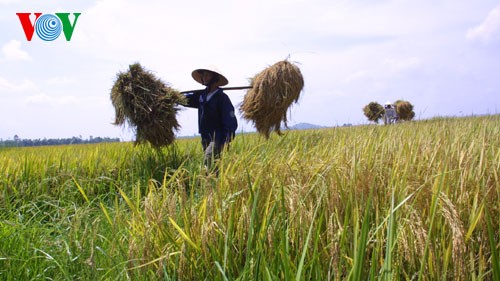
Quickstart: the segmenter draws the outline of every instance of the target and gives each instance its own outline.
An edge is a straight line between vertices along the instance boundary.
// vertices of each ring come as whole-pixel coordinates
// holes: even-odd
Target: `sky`
[[[248,86],[250,78],[272,64],[287,58],[298,65],[304,77],[305,85],[298,104],[294,104],[289,112],[289,125],[305,122],[323,126],[334,126],[368,124],[361,107],[373,101],[382,103],[402,99],[413,103],[417,120],[441,116],[458,116],[500,113],[500,1],[480,0],[223,0],[175,0],[0,0],[0,139],[12,139],[16,134],[21,138],[116,137],[130,141],[135,137],[130,128],[114,126],[114,110],[110,98],[110,91],[118,72],[126,71],[130,64],[138,62],[174,88],[182,91],[202,88],[190,75],[194,69],[214,65],[229,79],[229,86]],[[75,26],[71,40],[67,41],[62,33],[55,41],[44,41],[35,34],[28,42],[17,13],[36,13],[44,14],[67,13],[81,13]],[[188,136],[197,134],[197,110],[184,108],[177,116],[182,127],[177,135]],[[246,92],[239,90],[226,92],[237,110]],[[254,131],[253,124],[242,119],[238,111],[239,131]]]

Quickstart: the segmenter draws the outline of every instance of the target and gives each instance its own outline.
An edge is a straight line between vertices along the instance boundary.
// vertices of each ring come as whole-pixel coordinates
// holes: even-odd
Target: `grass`
[[[389,126],[369,126],[289,132],[282,137],[273,136],[268,140],[253,134],[239,135],[223,157],[219,177],[204,175],[200,140],[178,140],[175,145],[161,151],[125,143],[6,149],[0,151],[0,280],[52,279],[57,280],[469,280],[499,280],[500,194],[500,116],[486,116],[413,122]]]

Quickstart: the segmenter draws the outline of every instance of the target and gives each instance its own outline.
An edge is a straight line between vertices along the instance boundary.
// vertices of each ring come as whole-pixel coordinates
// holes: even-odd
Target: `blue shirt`
[[[187,107],[198,108],[198,122],[199,132],[204,141],[214,141],[220,145],[230,141],[234,137],[237,126],[237,121],[234,108],[228,96],[219,88],[207,101],[207,90],[185,94],[188,101]]]

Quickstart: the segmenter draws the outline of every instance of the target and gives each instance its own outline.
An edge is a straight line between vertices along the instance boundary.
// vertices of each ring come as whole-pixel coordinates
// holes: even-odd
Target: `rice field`
[[[282,136],[272,135],[268,140],[256,134],[238,135],[221,160],[219,176],[207,175],[202,167],[203,157],[199,139],[177,140],[175,144],[161,150],[124,143],[0,149],[0,280],[500,280],[500,179],[500,115],[480,117],[443,118],[385,126],[373,125],[316,130],[287,132]]]

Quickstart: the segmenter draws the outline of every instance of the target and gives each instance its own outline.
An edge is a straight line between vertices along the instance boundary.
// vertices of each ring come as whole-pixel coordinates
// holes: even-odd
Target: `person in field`
[[[198,108],[198,126],[201,137],[201,141],[204,152],[204,163],[208,170],[218,173],[218,166],[213,164],[220,158],[222,152],[228,145],[234,137],[238,125],[233,104],[229,98],[220,87],[228,84],[227,78],[215,67],[195,69],[192,73],[193,80],[207,87],[203,90],[185,94],[188,101],[186,107]]]
[[[388,102],[386,102],[386,104],[384,106],[385,113],[384,114],[384,124],[395,124],[397,120],[398,117],[396,112],[395,107],[392,103]]]

